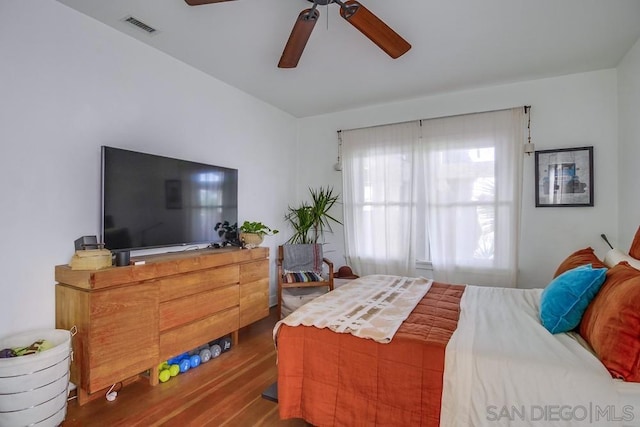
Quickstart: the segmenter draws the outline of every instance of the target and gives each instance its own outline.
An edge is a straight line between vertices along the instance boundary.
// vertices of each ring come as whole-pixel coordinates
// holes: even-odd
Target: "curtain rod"
[[[416,119],[399,122],[389,123],[370,126],[365,126],[356,128],[344,129],[347,131],[373,128],[387,126],[397,124],[401,124],[414,122],[418,121],[421,122],[424,120],[430,120],[444,118],[463,116],[467,115],[480,114],[508,110],[516,108],[523,108],[526,115],[531,108],[531,105],[525,105],[523,106],[518,106],[514,107],[491,110],[482,111],[478,112],[464,113],[457,114],[444,116],[439,116],[422,119]],[[339,135],[343,130],[341,129],[336,131]]]

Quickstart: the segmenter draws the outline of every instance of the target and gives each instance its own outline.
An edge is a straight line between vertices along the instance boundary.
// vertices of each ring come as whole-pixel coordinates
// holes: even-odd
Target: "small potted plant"
[[[246,221],[239,227],[240,233],[240,238],[246,247],[254,247],[259,246],[262,242],[265,235],[273,235],[278,233],[279,231],[275,229],[272,229],[260,222],[255,222]]]
[[[219,237],[224,239],[226,243],[227,242],[234,242],[238,240],[238,228],[237,223],[231,224],[227,221],[222,222],[218,222],[213,229],[218,233]]]

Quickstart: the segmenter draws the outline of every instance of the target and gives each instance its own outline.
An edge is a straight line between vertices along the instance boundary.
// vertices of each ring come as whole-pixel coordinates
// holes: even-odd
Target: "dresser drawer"
[[[248,325],[269,315],[269,279],[265,278],[253,282],[244,284],[240,286],[240,315],[239,326],[242,327]]]
[[[251,262],[240,265],[240,277],[239,281],[242,284],[255,281],[261,279],[269,277],[269,260],[267,259]]]
[[[230,333],[238,329],[238,321],[239,311],[238,307],[233,307],[208,317],[170,330],[160,334],[160,359],[164,360],[177,355],[183,352],[197,347],[209,341]]]
[[[161,332],[208,316],[215,313],[231,307],[237,306],[239,302],[239,286],[236,284],[217,289],[190,295],[168,301],[162,302],[159,309],[159,328]]]
[[[161,302],[167,301],[227,286],[231,284],[239,283],[240,274],[238,265],[226,266],[166,277],[159,279],[160,299]]]

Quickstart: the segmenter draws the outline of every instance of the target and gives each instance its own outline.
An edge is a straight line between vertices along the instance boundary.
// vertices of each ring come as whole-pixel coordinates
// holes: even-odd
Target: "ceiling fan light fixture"
[[[319,11],[316,8],[317,4],[312,8],[303,10],[298,16],[278,64],[278,68],[295,68],[299,61],[313,29],[320,15]]]

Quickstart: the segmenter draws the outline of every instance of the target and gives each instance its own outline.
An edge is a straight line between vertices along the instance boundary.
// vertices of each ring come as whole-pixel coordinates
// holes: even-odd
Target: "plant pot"
[[[244,244],[251,247],[255,247],[260,245],[263,241],[263,236],[259,234],[253,233],[241,233],[241,238],[244,242]]]

